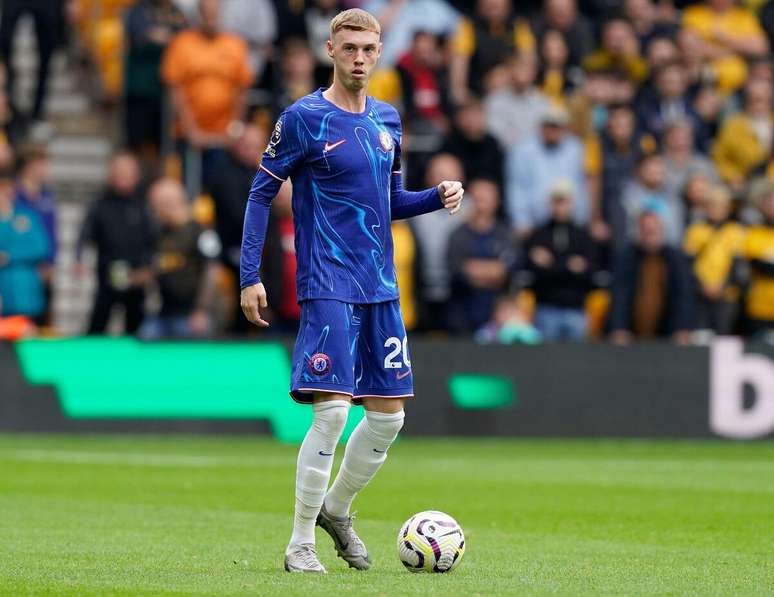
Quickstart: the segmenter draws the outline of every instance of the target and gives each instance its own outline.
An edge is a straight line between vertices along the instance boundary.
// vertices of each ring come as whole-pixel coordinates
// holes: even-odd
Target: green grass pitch
[[[393,446],[386,466],[356,502],[358,529],[371,551],[374,567],[366,573],[351,571],[335,555],[330,540],[318,530],[318,550],[330,573],[324,577],[294,576],[281,571],[283,551],[289,534],[296,449],[264,438],[225,437],[69,436],[0,435],[0,595],[335,595],[339,594],[418,595],[774,595],[774,443],[511,440],[404,440]],[[458,569],[447,575],[411,575],[396,558],[395,537],[403,520],[422,509],[441,509],[456,517],[466,531],[467,552]]]

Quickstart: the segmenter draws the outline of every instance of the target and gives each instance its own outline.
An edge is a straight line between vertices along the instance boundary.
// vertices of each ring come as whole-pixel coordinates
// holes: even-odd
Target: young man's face
[[[365,88],[379,58],[382,45],[379,40],[379,34],[371,31],[355,31],[347,29],[342,29],[335,34],[332,40],[328,40],[328,54],[333,59],[336,78],[349,90],[356,91]]]

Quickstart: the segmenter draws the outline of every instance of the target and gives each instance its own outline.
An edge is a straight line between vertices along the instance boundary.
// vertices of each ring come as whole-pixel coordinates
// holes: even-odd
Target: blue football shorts
[[[413,396],[413,379],[405,329],[398,300],[369,304],[356,304],[327,299],[314,299],[301,302],[301,319],[294,351],[290,394],[296,402],[311,403],[315,392],[333,392],[351,395],[355,404],[360,404],[363,397],[403,398]]]

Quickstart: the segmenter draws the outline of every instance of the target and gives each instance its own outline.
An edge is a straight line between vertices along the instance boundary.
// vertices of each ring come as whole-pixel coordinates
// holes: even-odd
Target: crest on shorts
[[[267,146],[265,152],[268,155],[272,158],[276,158],[276,147],[279,143],[281,139],[282,129],[283,123],[283,119],[281,116],[277,121],[273,130],[271,137]]]
[[[379,133],[379,138],[381,145],[385,151],[390,152],[393,148],[393,140],[390,134],[384,130]]]
[[[311,372],[317,375],[323,375],[329,372],[331,368],[331,359],[327,354],[321,353],[316,353],[310,357],[308,365]]]

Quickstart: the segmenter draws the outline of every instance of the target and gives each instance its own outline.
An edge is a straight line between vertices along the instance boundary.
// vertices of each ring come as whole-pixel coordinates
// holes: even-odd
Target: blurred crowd
[[[87,267],[82,252],[95,251],[97,287],[88,333],[105,333],[115,305],[122,305],[124,332],[151,338],[253,333],[238,311],[238,267],[244,207],[255,168],[280,111],[299,98],[330,83],[332,68],[324,48],[330,20],[342,8],[360,6],[380,19],[384,48],[368,93],[397,106],[404,118],[404,179],[411,190],[453,179],[466,181],[466,205],[459,217],[442,211],[393,224],[396,264],[406,328],[432,333],[473,335],[478,341],[503,343],[606,338],[623,345],[637,338],[667,338],[681,344],[700,342],[715,333],[771,338],[774,319],[774,1],[712,0],[687,4],[676,0],[415,0],[69,0],[4,0],[0,22],[0,118],[5,132],[0,134],[0,315],[25,315],[44,327],[51,322],[52,271],[57,257],[56,200],[50,189],[45,145],[28,142],[43,115],[44,83],[38,86],[31,111],[23,113],[10,102],[10,37],[19,14],[33,15],[40,54],[39,75],[44,82],[51,52],[63,38],[76,38],[100,83],[101,101],[114,104],[124,125],[121,143],[110,163],[105,191],[88,208],[78,243],[77,276]],[[298,322],[290,186],[287,182],[274,202],[263,271],[275,331],[292,333]]]

